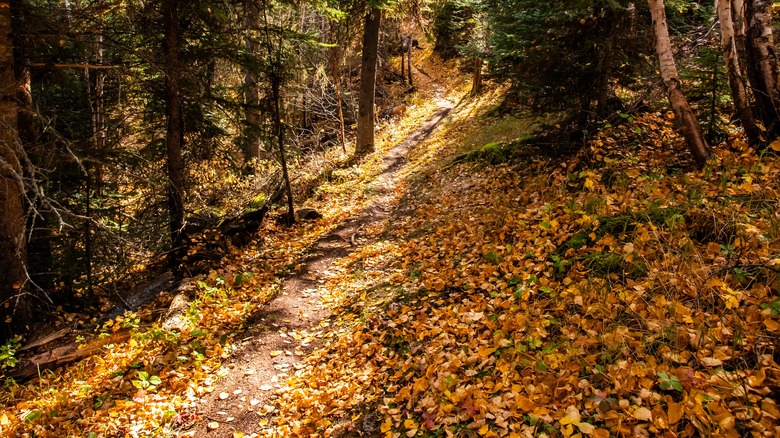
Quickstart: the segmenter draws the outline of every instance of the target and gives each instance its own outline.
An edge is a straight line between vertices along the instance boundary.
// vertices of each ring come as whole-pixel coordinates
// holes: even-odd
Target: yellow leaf
[[[243,432],[237,430],[233,432],[233,438],[245,438],[246,436],[247,435]]]
[[[752,375],[748,376],[748,384],[752,387],[756,388],[762,385],[766,377],[765,369],[762,367],[759,371]],[[1,420],[0,424],[2,424]]]
[[[481,358],[485,359],[497,350],[496,348],[492,348],[486,347],[482,346],[484,347],[479,348],[478,353]]]
[[[420,378],[414,383],[413,388],[415,393],[425,391],[428,387],[428,383],[427,379],[423,378]]]
[[[392,426],[392,419],[388,418],[381,424],[380,430],[382,433],[386,432],[390,430]]]
[[[640,172],[639,171],[635,169],[631,169],[626,172],[626,175],[631,178],[637,178],[640,174]]]
[[[7,415],[5,414],[3,414],[0,418],[0,425],[5,426],[10,424],[10,421]]]
[[[517,406],[525,412],[529,412],[533,411],[536,407],[535,403],[526,396],[521,395],[516,398]]]
[[[764,321],[764,325],[766,326],[768,330],[774,332],[780,330],[780,323],[772,319],[765,319]]]
[[[275,351],[271,351],[270,354],[271,357],[275,357],[280,355],[284,352],[281,350],[273,350]]]
[[[678,403],[670,402],[668,405],[668,412],[667,410],[668,420],[669,424],[674,424],[678,422],[682,418],[683,414],[683,403]]]
[[[709,367],[716,367],[722,365],[722,360],[713,358],[714,357],[704,357],[706,358],[701,358],[701,363],[706,366]]]
[[[487,434],[489,430],[489,426],[486,424],[484,424],[478,431],[479,434],[484,436],[485,435]]]
[[[219,423],[215,421],[212,421],[207,424],[207,429],[210,430],[215,430],[219,428]]]
[[[610,435],[608,430],[606,429],[597,429],[592,433],[592,437],[597,438],[609,438]]]
[[[648,408],[644,407],[639,407],[634,411],[633,415],[637,420],[644,421],[652,421],[652,414],[650,410]]]
[[[404,427],[407,429],[416,429],[419,427],[418,426],[415,421],[411,419],[408,419],[404,421]]]
[[[586,178],[586,180],[584,184],[584,186],[586,189],[590,189],[594,187],[594,182],[590,178]]]
[[[773,141],[769,146],[769,148],[775,151],[780,151],[780,139]]]
[[[406,432],[406,436],[410,438],[415,436],[417,433],[418,429],[413,429]]]
[[[584,434],[589,435],[593,433],[596,427],[588,423],[583,422],[578,425],[580,431]]]

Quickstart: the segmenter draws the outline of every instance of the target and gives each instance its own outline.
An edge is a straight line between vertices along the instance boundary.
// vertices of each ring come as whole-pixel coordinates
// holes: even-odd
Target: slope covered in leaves
[[[602,132],[575,157],[553,160],[525,154],[522,145],[502,147],[506,164],[485,165],[484,154],[471,154],[459,164],[449,164],[494,125],[505,123],[480,117],[485,101],[460,105],[448,124],[417,149],[408,168],[409,178],[396,220],[373,230],[376,240],[340,268],[343,275],[331,283],[336,319],[330,342],[308,359],[307,365],[278,390],[277,414],[262,432],[263,436],[372,436],[401,437],[466,436],[731,436],[780,434],[778,339],[780,332],[780,218],[778,212],[780,161],[774,156],[757,156],[738,135],[716,149],[717,157],[700,172],[691,167],[669,114],[651,113]]]
[[[529,121],[484,116],[504,90],[496,89],[479,99],[463,99],[444,124],[413,150],[395,192],[396,213],[390,221],[367,226],[367,239],[361,249],[333,268],[322,297],[334,314],[318,333],[324,342],[288,380],[272,387],[277,397],[255,430],[236,431],[234,436],[375,436],[398,437],[471,436],[727,436],[780,434],[778,339],[780,332],[780,218],[777,211],[780,163],[775,156],[757,157],[736,134],[716,151],[717,158],[701,171],[692,171],[668,114],[648,114],[602,132],[575,157],[550,159],[512,141],[527,134]],[[267,222],[254,243],[224,259],[211,274],[194,279],[186,328],[179,333],[160,328],[160,314],[152,307],[114,320],[98,329],[96,336],[112,341],[86,360],[23,385],[7,384],[1,393],[0,428],[8,436],[176,436],[201,419],[193,406],[226,371],[223,364],[254,313],[278,291],[279,277],[294,269],[314,241],[370,203],[383,153],[432,112],[433,102],[422,98],[408,110],[407,123],[386,125],[378,153],[357,166],[334,169],[308,203],[324,213],[324,218],[288,229]],[[129,333],[128,338],[113,339],[113,333]]]
[[[55,370],[40,370],[39,377],[23,384],[7,379],[0,391],[0,436],[47,437],[79,436],[96,437],[131,436],[175,436],[203,420],[196,405],[206,394],[214,391],[216,382],[227,372],[225,362],[234,351],[234,346],[262,308],[279,292],[280,279],[297,268],[315,242],[369,205],[378,189],[374,185],[378,175],[385,171],[383,155],[425,121],[437,107],[436,101],[425,92],[406,98],[407,111],[402,120],[382,121],[377,138],[377,152],[354,165],[339,149],[327,150],[318,162],[328,162],[327,169],[294,169],[296,194],[301,200],[306,192],[311,192],[305,206],[317,209],[324,217],[316,221],[303,221],[292,227],[285,227],[272,220],[265,221],[247,246],[235,247],[206,274],[188,280],[183,288],[193,300],[185,307],[182,330],[165,329],[162,324],[174,293],[166,293],[138,311],[114,318],[96,328],[93,335],[78,338],[83,348],[95,349],[92,355],[74,364]],[[315,341],[307,335],[306,342]]]

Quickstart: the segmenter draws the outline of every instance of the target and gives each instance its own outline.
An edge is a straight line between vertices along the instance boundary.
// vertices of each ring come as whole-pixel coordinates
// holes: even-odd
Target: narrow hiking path
[[[181,436],[196,436],[233,437],[235,433],[249,433],[267,422],[267,416],[275,411],[271,401],[277,397],[275,391],[283,385],[286,378],[303,366],[299,360],[319,345],[318,338],[324,328],[330,325],[328,308],[323,299],[328,279],[338,275],[334,270],[337,263],[368,244],[365,228],[376,226],[392,217],[397,203],[396,185],[409,151],[429,136],[449,113],[455,104],[437,95],[435,99],[437,107],[428,120],[386,153],[372,189],[375,197],[366,208],[346,220],[316,241],[304,259],[295,268],[294,272],[281,280],[278,295],[260,309],[248,322],[249,330],[238,337],[239,343],[224,368],[227,372],[213,387],[211,392],[198,403],[196,420],[189,425],[190,429],[182,432]]]

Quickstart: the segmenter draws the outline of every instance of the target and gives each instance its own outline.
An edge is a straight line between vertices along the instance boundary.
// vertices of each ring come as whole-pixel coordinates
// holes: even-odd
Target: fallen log
[[[13,378],[23,380],[38,375],[43,371],[57,368],[58,367],[90,356],[106,345],[125,341],[129,339],[131,334],[127,329],[102,338],[98,337],[86,344],[75,342],[26,358],[22,358],[17,365],[7,375]]]
[[[20,352],[30,350],[43,345],[50,343],[68,335],[74,331],[70,328],[64,328],[32,340],[17,350]]]

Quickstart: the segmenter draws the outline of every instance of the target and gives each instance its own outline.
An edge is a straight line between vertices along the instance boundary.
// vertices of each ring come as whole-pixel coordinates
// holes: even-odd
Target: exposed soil
[[[188,431],[182,431],[181,436],[233,437],[234,430],[249,434],[258,427],[258,422],[272,414],[267,407],[275,397],[274,390],[280,386],[289,375],[302,366],[298,361],[318,346],[318,334],[328,323],[328,313],[320,299],[322,288],[335,264],[368,243],[364,230],[369,225],[386,220],[394,214],[392,199],[399,172],[405,163],[408,151],[426,138],[452,109],[452,103],[438,98],[439,109],[420,127],[387,153],[382,170],[375,183],[377,188],[375,198],[369,206],[318,240],[295,272],[282,280],[279,294],[248,321],[251,327],[241,338],[236,350],[226,364],[229,372],[216,383],[214,390],[201,400],[197,410],[197,420]],[[217,429],[209,430],[208,423],[220,425]]]

